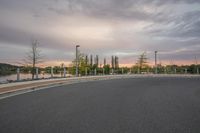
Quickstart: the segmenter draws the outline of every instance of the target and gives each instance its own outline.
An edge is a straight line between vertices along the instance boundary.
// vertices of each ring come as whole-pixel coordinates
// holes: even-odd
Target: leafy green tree
[[[78,62],[79,74],[84,75],[85,75],[86,69],[87,67],[87,72],[91,71],[91,67],[86,61],[86,57],[83,53],[79,53],[78,56]],[[70,73],[75,74],[76,66],[76,60],[75,58],[72,62],[71,67],[69,69]]]
[[[106,66],[105,64],[103,68],[104,68],[105,75],[106,74],[110,74],[110,65],[108,64]]]

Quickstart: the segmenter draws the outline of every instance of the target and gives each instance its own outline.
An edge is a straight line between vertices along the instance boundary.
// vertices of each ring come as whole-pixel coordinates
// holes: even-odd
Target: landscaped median
[[[78,77],[66,78],[52,79],[38,80],[22,82],[18,82],[5,84],[1,84],[0,87],[0,99],[14,95],[20,94],[33,91],[51,87],[63,85],[77,83],[81,82],[85,82],[99,80],[117,79],[122,78],[133,78],[152,77],[194,77],[198,76],[199,77],[198,75],[158,75],[149,74],[145,75],[114,75],[96,76],[92,76]]]

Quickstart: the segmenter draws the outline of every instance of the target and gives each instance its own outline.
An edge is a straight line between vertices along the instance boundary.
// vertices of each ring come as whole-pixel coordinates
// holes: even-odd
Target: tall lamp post
[[[155,51],[155,74],[157,74],[158,73],[157,68],[157,51]]]
[[[78,54],[78,47],[80,47],[80,45],[76,45],[76,77],[78,77],[78,61],[79,63]]]

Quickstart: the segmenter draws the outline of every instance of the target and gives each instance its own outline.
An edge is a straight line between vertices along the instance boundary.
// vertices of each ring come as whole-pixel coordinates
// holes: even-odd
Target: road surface
[[[96,81],[84,83],[80,83],[45,89],[29,93],[23,94],[0,100],[0,133],[200,133],[200,80],[198,77],[188,78],[175,77],[167,78],[156,77],[152,78],[139,78],[117,79],[102,81]]]

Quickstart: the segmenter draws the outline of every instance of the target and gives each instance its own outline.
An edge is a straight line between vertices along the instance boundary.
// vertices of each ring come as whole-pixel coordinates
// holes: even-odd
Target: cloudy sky
[[[195,56],[200,60],[200,0],[0,0],[0,62],[15,63],[23,59],[30,48],[31,41],[37,39],[40,43],[40,48],[45,58],[45,65],[53,65],[62,62],[68,63],[75,58],[75,45],[80,44],[81,53],[99,55],[101,60],[105,57],[109,60],[113,54],[119,56],[120,64],[125,65],[130,65],[135,63],[137,58],[142,52],[146,52],[150,63],[153,63],[154,51],[158,50],[159,61],[163,64],[180,64],[195,63]]]

